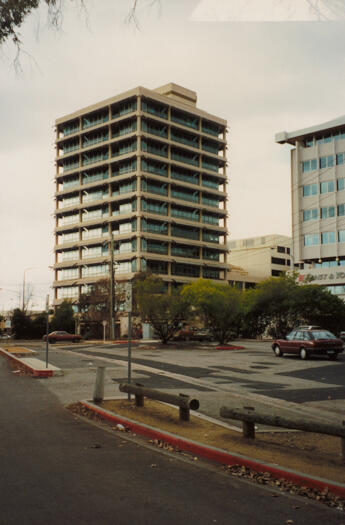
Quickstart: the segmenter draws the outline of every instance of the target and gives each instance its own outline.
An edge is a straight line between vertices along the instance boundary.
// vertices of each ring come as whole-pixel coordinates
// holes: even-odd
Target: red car
[[[272,348],[277,357],[281,357],[285,354],[297,354],[304,360],[308,358],[311,354],[318,355],[325,355],[332,360],[336,360],[339,353],[343,352],[343,341],[328,331],[321,328],[314,328],[302,327],[294,330],[287,335],[285,339],[280,339],[273,341]]]
[[[83,338],[79,335],[75,334],[71,334],[65,331],[54,331],[48,334],[48,341],[48,342],[52,344],[59,342],[72,341],[70,342],[76,343],[78,342]],[[47,337],[46,335],[44,335],[42,340],[46,341]]]

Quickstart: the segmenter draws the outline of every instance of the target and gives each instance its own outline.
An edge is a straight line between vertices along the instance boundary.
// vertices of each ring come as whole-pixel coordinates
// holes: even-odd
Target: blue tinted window
[[[345,160],[345,155],[344,153],[340,153],[336,155],[336,163],[337,165],[341,165],[344,164]]]
[[[307,246],[311,246],[320,244],[319,237],[319,235],[317,234],[308,234],[304,236],[304,245]]]
[[[318,209],[314,208],[316,209],[304,210],[303,215],[303,221],[313,220],[318,218]]]
[[[321,244],[331,244],[336,242],[336,236],[335,232],[325,232],[321,234]]]
[[[317,195],[317,184],[309,184],[311,185],[307,185],[303,186],[303,196]]]
[[[337,190],[340,191],[345,189],[345,179],[343,178],[337,180]]]
[[[313,159],[311,160],[303,161],[302,164],[302,172],[306,173],[317,169],[317,159]]]
[[[321,208],[321,218],[324,219],[332,217],[336,216],[335,215],[335,207],[333,206],[329,207],[325,207]]]
[[[334,187],[334,181],[325,181],[327,182],[322,182],[320,185],[320,192],[321,194],[331,192],[333,192],[335,188]]]

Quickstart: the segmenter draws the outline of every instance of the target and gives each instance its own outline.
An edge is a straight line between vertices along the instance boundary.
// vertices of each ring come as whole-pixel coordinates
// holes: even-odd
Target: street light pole
[[[109,311],[110,317],[110,340],[114,340],[115,336],[114,331],[114,243],[113,234],[111,234],[111,238],[109,243],[110,251],[110,269],[109,267],[110,275],[110,313]]]
[[[23,289],[22,294],[23,298],[22,309],[24,313],[25,307],[25,272],[33,268],[31,267],[24,269],[23,278]]]

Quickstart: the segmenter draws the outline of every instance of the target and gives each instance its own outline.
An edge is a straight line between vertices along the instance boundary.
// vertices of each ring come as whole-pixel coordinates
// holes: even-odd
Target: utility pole
[[[128,312],[128,383],[131,384],[131,364],[132,358],[131,360],[132,332],[132,281],[127,281],[125,288],[125,299],[124,310]],[[131,395],[132,394],[128,393],[128,400],[131,400]]]
[[[25,269],[24,268],[23,279],[23,289],[22,293],[23,299],[22,307],[23,313],[25,310],[25,272],[29,270],[34,268],[30,267]]]
[[[48,368],[48,362],[49,344],[49,340],[48,336],[49,332],[49,295],[47,295],[46,300],[46,368]]]
[[[110,320],[110,340],[114,340],[115,336],[114,331],[114,242],[113,235],[111,232],[111,238],[109,243],[110,255],[110,269],[109,267],[110,275],[110,310],[109,314]]]

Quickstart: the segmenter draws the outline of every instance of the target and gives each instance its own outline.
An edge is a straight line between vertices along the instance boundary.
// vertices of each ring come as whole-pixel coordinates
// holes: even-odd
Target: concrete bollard
[[[100,403],[103,401],[104,397],[104,384],[105,370],[105,366],[98,366],[97,369],[96,373],[96,377],[94,389],[93,400],[96,403]]]

